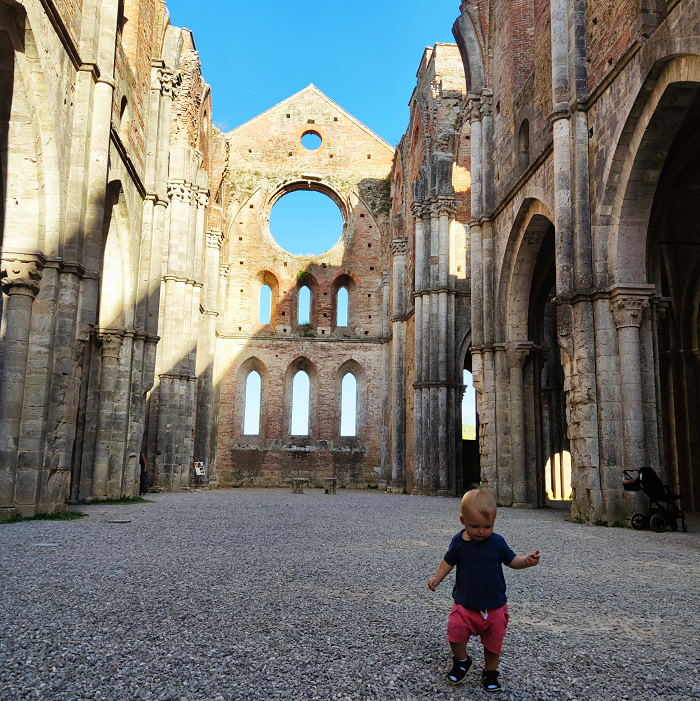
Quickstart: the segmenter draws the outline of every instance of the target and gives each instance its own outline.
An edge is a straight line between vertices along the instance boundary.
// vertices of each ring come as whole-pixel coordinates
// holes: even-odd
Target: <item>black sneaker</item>
[[[483,686],[485,690],[493,692],[501,690],[501,686],[498,681],[499,672],[491,670],[488,671],[484,670],[482,674],[482,680]]]
[[[462,683],[472,663],[471,657],[467,656],[466,660],[462,661],[453,656],[453,665],[447,676],[447,681],[452,684],[458,684]]]

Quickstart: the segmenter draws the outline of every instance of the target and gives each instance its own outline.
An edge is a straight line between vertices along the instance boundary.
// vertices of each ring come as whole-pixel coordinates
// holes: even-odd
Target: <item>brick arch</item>
[[[266,365],[256,356],[250,356],[241,363],[236,372],[236,383],[234,397],[234,407],[233,412],[234,430],[233,435],[235,439],[254,443],[264,441],[269,435],[269,394],[270,376]],[[246,382],[249,374],[254,371],[258,372],[261,378],[261,400],[260,423],[260,432],[258,436],[243,436],[243,425],[245,412]]]
[[[292,315],[291,324],[293,329],[297,330],[301,326],[298,322],[299,302],[299,294],[301,289],[306,286],[310,291],[310,307],[309,322],[314,329],[317,325],[317,314],[319,285],[315,276],[311,273],[307,271],[303,271],[303,276],[297,279],[296,285],[289,291],[292,298]]]
[[[647,251],[649,223],[656,190],[666,157],[688,106],[700,90],[700,55],[686,55],[664,60],[663,68],[659,71],[659,64],[650,73],[635,102],[607,168],[608,174],[599,220],[598,258],[607,261],[604,284],[646,284],[648,275],[647,266]]]
[[[484,87],[484,62],[482,56],[484,48],[479,36],[482,36],[480,27],[477,27],[478,22],[472,14],[472,8],[468,7],[458,18],[453,25],[452,32],[458,46],[462,59],[468,92],[480,92]]]
[[[272,331],[277,324],[277,320],[279,304],[279,294],[280,286],[278,277],[266,267],[260,266],[253,271],[251,290],[252,302],[250,306],[251,312],[251,317],[250,321],[253,328],[259,331]],[[259,304],[261,288],[265,285],[269,286],[271,291],[271,302],[270,323],[266,325],[259,324]]]
[[[504,336],[497,340],[502,341],[513,341],[528,340],[529,326],[529,304],[534,272],[541,244],[545,234],[552,225],[553,218],[550,211],[540,199],[526,198],[522,202],[512,226],[500,274],[496,307],[498,313],[502,315],[504,323],[496,326],[503,329]]]
[[[283,425],[283,434],[287,439],[291,439],[292,399],[292,388],[295,375],[300,371],[306,372],[309,377],[310,385],[309,414],[309,434],[306,438],[310,440],[317,440],[319,435],[319,373],[317,367],[307,356],[298,355],[289,365],[285,373]],[[293,440],[299,440],[298,436]]]
[[[335,376],[335,412],[334,433],[336,440],[340,439],[342,391],[342,381],[346,374],[350,373],[355,377],[357,384],[356,413],[356,438],[361,441],[366,439],[367,430],[366,409],[367,379],[364,367],[354,359],[349,359],[340,365]],[[346,440],[351,437],[342,437]]]
[[[337,320],[337,299],[339,290],[343,287],[347,289],[348,293],[348,319],[346,328],[354,328],[354,321],[356,317],[357,303],[357,288],[360,283],[359,277],[353,272],[340,271],[334,278],[331,284],[332,303],[331,310],[332,317],[331,322],[332,329],[339,328],[336,324]]]

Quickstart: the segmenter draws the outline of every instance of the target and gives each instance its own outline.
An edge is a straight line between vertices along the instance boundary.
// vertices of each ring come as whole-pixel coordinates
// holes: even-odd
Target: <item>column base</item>
[[[423,494],[422,490],[418,488],[414,488],[411,493],[412,495],[417,496],[421,495]]]
[[[406,492],[406,486],[405,482],[396,480],[392,480],[388,488],[388,492],[400,494]]]
[[[18,513],[15,507],[0,507],[0,522],[11,521]]]
[[[534,507],[528,502],[513,502],[511,505],[512,508],[531,509]]]
[[[437,496],[440,497],[452,497],[453,493],[449,490],[442,489],[437,491]]]

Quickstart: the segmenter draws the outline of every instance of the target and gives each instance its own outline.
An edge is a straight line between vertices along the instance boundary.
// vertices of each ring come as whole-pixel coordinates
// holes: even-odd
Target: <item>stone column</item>
[[[406,487],[405,460],[406,414],[405,372],[406,322],[406,283],[408,240],[406,237],[397,237],[392,240],[393,263],[392,268],[393,309],[392,320],[393,337],[392,352],[393,387],[392,424],[392,461],[391,490],[395,492],[403,492]]]
[[[645,465],[643,406],[640,345],[640,332],[643,310],[649,307],[649,293],[654,290],[652,285],[645,295],[638,290],[615,289],[611,295],[611,307],[618,334],[619,366],[623,429],[623,469],[637,469]]]
[[[529,342],[514,342],[507,344],[506,352],[510,371],[510,425],[512,472],[512,489],[513,507],[529,507],[531,503],[527,502],[527,480],[525,458],[525,417],[523,393],[523,367],[531,348],[535,344]]]
[[[392,337],[391,348],[388,342],[391,323],[391,274],[388,270],[384,270],[378,283],[382,296],[382,305],[381,309],[382,319],[382,336],[387,342],[382,343],[381,351],[383,368],[382,377],[382,420],[381,433],[382,437],[380,470],[378,482],[379,488],[386,489],[390,480],[391,470],[389,463],[389,422],[390,362],[390,352],[395,351],[396,337]],[[393,453],[391,458],[393,462]]]
[[[198,388],[197,403],[197,418],[195,434],[194,460],[203,462],[210,483],[216,482],[215,466],[209,463],[210,446],[212,425],[213,373],[216,340],[215,335],[218,312],[218,297],[220,258],[220,251],[225,236],[220,230],[213,229],[206,234],[205,266],[203,296],[203,307],[197,361]]]
[[[36,500],[40,466],[18,473],[17,457],[23,409],[33,302],[38,293],[45,259],[41,253],[13,253],[5,250],[2,259],[0,277],[3,292],[9,296],[5,312],[6,322],[2,375],[0,381],[0,519],[12,517],[15,511],[15,503],[33,505]]]
[[[415,246],[414,289],[414,484],[412,494],[423,494],[424,456],[423,431],[422,392],[423,370],[423,299],[422,295],[423,287],[423,258],[424,246],[423,215],[424,211],[422,203],[414,202],[412,208],[415,225]]]
[[[123,337],[122,333],[105,331],[100,333],[102,363],[101,366],[99,388],[99,401],[97,421],[97,431],[93,475],[92,496],[98,498],[120,498],[121,482],[121,473],[118,481],[110,483],[110,462],[112,431],[114,413],[115,395],[119,365],[119,360]]]

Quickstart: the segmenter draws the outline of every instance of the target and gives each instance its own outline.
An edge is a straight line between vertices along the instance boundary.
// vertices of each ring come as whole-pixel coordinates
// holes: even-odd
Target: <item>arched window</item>
[[[355,376],[351,373],[347,373],[343,378],[341,388],[341,421],[340,436],[357,436],[357,423],[356,419],[357,413],[357,382]]]
[[[463,440],[476,440],[476,391],[473,385],[473,379],[472,374],[469,370],[463,369],[463,381],[465,389],[462,401],[462,436]]]
[[[298,324],[301,325],[310,323],[310,314],[311,294],[308,286],[305,285],[300,288],[298,298]]]
[[[260,431],[261,399],[261,375],[256,371],[251,371],[246,380],[246,385],[244,411],[244,418],[243,435],[259,435]]]
[[[271,324],[271,288],[267,285],[263,285],[260,290],[259,301],[259,318],[258,320],[260,324]]]
[[[298,371],[293,380],[292,391],[291,435],[298,436],[309,436],[310,381],[308,374],[304,371]]]
[[[347,288],[343,287],[339,287],[337,294],[337,311],[336,326],[341,327],[348,327],[348,301],[349,297]]]

